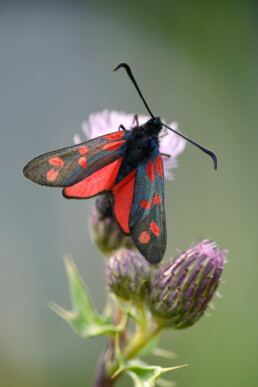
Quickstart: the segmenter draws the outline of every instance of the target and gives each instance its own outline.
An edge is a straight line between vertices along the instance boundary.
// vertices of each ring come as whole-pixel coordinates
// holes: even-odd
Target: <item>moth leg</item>
[[[169,158],[171,157],[171,155],[166,153],[161,153],[161,155],[166,157]]]
[[[138,115],[139,114],[136,114],[134,115],[133,124],[136,123],[137,126],[139,126]]]
[[[165,131],[161,133],[159,133],[158,137],[161,138],[169,134],[167,133],[169,132]]]
[[[119,126],[118,130],[119,132],[121,128],[124,132],[126,129],[122,124],[120,125]]]

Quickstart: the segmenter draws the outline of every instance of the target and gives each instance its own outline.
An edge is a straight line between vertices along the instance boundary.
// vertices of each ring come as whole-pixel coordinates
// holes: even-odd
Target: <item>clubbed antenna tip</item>
[[[217,170],[217,158],[215,154],[216,153],[214,153],[208,149],[204,147],[198,143],[190,139],[179,132],[171,128],[165,124],[161,122],[162,126],[163,126],[172,131],[176,134],[183,138],[187,141],[189,142],[201,150],[205,153],[209,155],[212,159],[214,164],[214,169]]]
[[[121,62],[115,67],[114,68],[112,71],[117,71],[119,68],[124,67],[128,75],[135,87],[145,106],[152,118],[154,118],[154,116],[149,107],[143,96],[139,87],[136,81],[128,64],[123,62]]]

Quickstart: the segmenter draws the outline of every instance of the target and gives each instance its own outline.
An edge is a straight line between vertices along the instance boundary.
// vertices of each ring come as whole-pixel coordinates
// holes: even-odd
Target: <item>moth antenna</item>
[[[165,127],[173,132],[186,140],[197,147],[205,153],[209,155],[212,159],[214,164],[214,168],[216,171],[217,167],[217,159],[216,154],[206,148],[202,146],[198,143],[188,138],[182,134],[171,128],[165,124],[161,122],[161,125]]]
[[[145,99],[142,94],[140,89],[136,81],[128,64],[123,62],[121,62],[111,71],[116,71],[121,67],[125,68],[126,71],[128,75],[135,87],[145,106],[152,118],[158,121],[153,114],[150,109]],[[211,151],[192,140],[161,122],[160,122],[162,126],[163,126],[170,130],[184,139],[197,147],[212,158],[214,164],[214,168],[216,171],[217,167],[217,158],[215,154]]]
[[[121,63],[120,63],[111,71],[117,71],[119,68],[124,67],[128,75],[135,87],[145,106],[148,111],[153,119],[155,118],[148,105],[145,99],[142,94],[140,89],[136,81],[128,64],[127,64],[123,62]]]

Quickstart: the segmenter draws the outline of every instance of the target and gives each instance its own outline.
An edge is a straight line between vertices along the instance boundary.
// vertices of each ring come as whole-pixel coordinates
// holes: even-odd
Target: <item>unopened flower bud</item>
[[[224,265],[227,251],[220,248],[216,249],[216,243],[208,240],[203,240],[197,245],[188,249],[175,258],[167,265],[158,271],[151,285],[151,290],[148,299],[149,307],[154,317],[158,320],[161,325],[177,329],[185,328],[194,324],[204,313],[220,282],[220,278]]]
[[[135,248],[135,246],[131,236],[127,236],[122,233],[113,215],[111,203],[110,199],[108,194],[103,194],[96,197],[91,209],[90,224],[91,235],[93,239],[104,255],[110,255],[113,251],[123,247],[131,248]]]
[[[125,300],[139,301],[145,297],[149,285],[150,277],[150,265],[142,255],[137,250],[121,249],[113,253],[106,264],[105,272],[106,276],[106,280],[110,291],[114,293],[119,297]]]

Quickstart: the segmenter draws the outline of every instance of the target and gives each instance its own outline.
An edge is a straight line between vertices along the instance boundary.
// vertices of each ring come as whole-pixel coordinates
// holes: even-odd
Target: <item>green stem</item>
[[[138,331],[133,338],[126,346],[122,352],[123,357],[128,360],[134,357],[145,347],[148,342],[152,340],[160,333],[162,329],[160,325],[158,325],[155,321],[151,320],[149,325],[147,329]]]
[[[139,302],[141,303],[135,305],[135,309],[137,317],[137,325],[138,325],[140,329],[145,330],[147,329],[147,322],[145,306],[143,302]]]
[[[149,320],[148,328],[144,329],[141,329],[136,332],[134,337],[127,343],[123,349],[121,354],[124,359],[128,360],[133,358],[152,340],[157,336],[158,336],[162,329],[163,328],[153,320]],[[118,370],[119,366],[118,360],[111,365],[111,364],[106,363],[106,380],[110,379],[116,381],[110,377]]]
[[[136,308],[139,325],[135,324],[137,328],[133,337],[129,341],[127,335],[127,330],[119,334],[119,351],[121,351],[121,356],[126,360],[132,359],[138,355],[141,350],[145,348],[147,344],[160,334],[162,328],[153,318],[147,319],[146,312],[143,305],[137,305]],[[97,387],[103,386],[104,387],[112,387],[120,375],[119,373],[114,379],[112,376],[119,368],[119,361],[116,357],[115,352],[114,342],[110,340],[109,346],[99,365],[94,386]],[[121,312],[120,308],[116,305],[115,321],[118,323]]]

